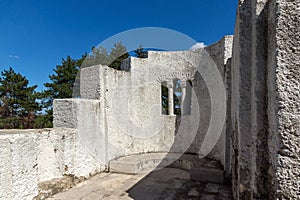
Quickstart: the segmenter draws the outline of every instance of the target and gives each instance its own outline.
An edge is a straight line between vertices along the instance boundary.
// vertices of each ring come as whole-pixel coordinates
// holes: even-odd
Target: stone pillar
[[[247,0],[239,2],[235,31],[233,54],[232,76],[233,80],[232,89],[232,107],[233,143],[234,153],[232,162],[233,164],[233,185],[234,195],[236,199],[267,199],[271,189],[267,187],[268,180],[266,174],[268,169],[267,140],[266,110],[267,100],[266,77],[267,55],[268,42],[267,35],[268,26],[267,11],[267,0],[257,0],[253,1]]]
[[[169,115],[174,115],[174,88],[173,81],[171,81],[167,83],[168,91],[168,97],[169,111]]]
[[[300,106],[300,75],[299,71],[300,61],[300,0],[270,0],[269,7],[269,20],[270,22],[268,32],[269,36],[268,55],[268,114],[269,132],[270,170],[270,179],[275,195],[272,199],[300,199]]]
[[[186,99],[186,81],[181,80],[180,84],[181,90],[181,94],[182,92],[181,97],[181,115],[185,115],[186,109],[186,103],[185,105]]]
[[[232,64],[232,85],[231,114],[233,134],[232,180],[234,199],[298,199],[300,195],[299,168],[300,159],[299,150],[300,142],[299,138],[300,132],[299,101],[300,75],[299,71],[300,43],[299,37],[300,27],[300,0],[293,1],[281,0],[239,0],[235,31]]]
[[[182,92],[181,107],[181,114],[184,115],[190,115],[191,113],[191,101],[192,89],[191,82],[190,84],[188,80],[184,80],[186,81],[181,81],[180,85],[181,85]]]

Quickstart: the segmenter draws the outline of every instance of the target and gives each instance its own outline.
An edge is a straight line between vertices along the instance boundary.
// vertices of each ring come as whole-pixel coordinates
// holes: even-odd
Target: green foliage
[[[9,69],[1,72],[0,83],[0,128],[34,128],[33,124],[35,117],[35,113],[40,110],[40,106],[36,101],[37,95],[35,91],[37,85],[29,87],[28,84],[29,82],[24,75],[23,77],[20,73],[16,73],[11,67]]]
[[[100,64],[102,65],[106,65],[112,68],[119,70],[121,69],[121,61],[129,57],[129,55],[126,48],[121,42],[116,42],[118,43],[114,43],[114,47],[112,48],[110,53],[108,53],[107,49],[103,47],[93,47],[92,50],[92,54],[87,56],[85,60],[82,65],[82,68]]]
[[[84,55],[79,59],[73,59],[68,55],[66,59],[62,59],[62,63],[56,66],[54,70],[54,74],[50,75],[49,77],[51,81],[44,84],[47,89],[39,94],[39,98],[41,99],[41,103],[44,110],[43,114],[37,116],[35,122],[35,127],[52,127],[53,116],[52,103],[54,99],[60,99],[76,97],[80,97],[79,77],[80,73],[78,73],[80,69],[86,67],[98,64],[107,65],[111,67],[116,69],[120,69],[121,61],[129,56],[125,46],[120,42],[114,44],[109,55],[108,52],[104,47],[92,48],[92,55]]]
[[[55,73],[49,76],[49,77],[51,81],[50,83],[46,83],[44,84],[47,88],[46,92],[49,93],[50,96],[49,96],[51,100],[58,98],[71,98],[73,93],[73,87],[77,73],[78,73],[80,66],[79,64],[78,66],[78,60],[73,59],[69,56],[68,55],[66,59],[62,59],[62,63],[61,65],[57,65],[55,69],[54,70]]]
[[[81,65],[87,55],[83,55],[81,59],[73,59],[68,55],[66,59],[62,59],[62,63],[56,66],[54,70],[54,74],[49,76],[51,82],[44,84],[47,89],[39,94],[41,101],[42,106],[45,112],[43,115],[38,115],[35,126],[40,127],[52,127],[53,116],[52,115],[52,104],[54,99],[71,98],[79,94],[79,85],[75,84],[75,80],[78,73]]]
[[[46,114],[42,114],[36,115],[34,122],[34,128],[51,128],[53,126],[52,123],[53,119],[52,110],[49,110]],[[50,112],[52,113],[49,113]]]
[[[98,64],[106,65],[115,69],[120,70],[122,61],[130,56],[129,55],[124,45],[120,42],[114,44],[114,46],[109,53],[104,47],[92,48],[92,55],[84,55],[79,59],[73,59],[69,56],[62,60],[61,64],[56,66],[53,74],[49,76],[50,82],[44,84],[46,88],[44,91],[36,93],[35,90],[37,86],[28,87],[28,81],[25,77],[18,73],[15,73],[11,67],[8,71],[4,70],[1,74],[2,76],[0,79],[0,128],[43,128],[52,127],[53,115],[52,103],[54,99],[61,99],[66,98],[79,97],[79,71],[81,67],[86,67]]]
[[[81,66],[81,68],[83,68],[100,64],[103,65],[108,65],[110,64],[109,60],[109,56],[108,52],[106,48],[100,46],[100,47],[97,48],[95,47],[92,48],[92,53],[90,55],[86,55],[85,59]]]
[[[112,47],[111,52],[109,57],[111,64],[110,62],[109,67],[119,70],[121,69],[121,64],[122,60],[123,60],[129,57],[129,55],[127,51],[125,46],[123,46],[121,42],[117,42],[119,43],[115,43],[113,49]]]
[[[166,83],[162,83],[161,88],[161,100],[162,106],[161,104],[162,108],[162,114],[167,115],[169,115],[169,101],[168,86],[167,88]]]
[[[173,84],[175,85],[174,90],[173,96],[174,104],[174,114],[177,115],[181,115],[181,101],[182,93],[182,89],[180,85],[180,81],[181,82],[178,78],[177,80],[175,80]]]
[[[167,84],[166,82],[162,82],[161,85],[161,98],[162,114],[167,115],[169,115],[169,95],[173,95],[174,113],[176,115],[181,115],[181,103],[182,93],[182,89],[180,86],[180,80],[178,79],[173,81],[173,83],[175,87],[173,88],[174,90],[173,94],[170,94],[168,90]]]
[[[141,58],[147,58],[148,56],[148,51],[141,46],[143,45],[140,45],[139,48],[138,48],[135,50],[134,51],[136,57]]]

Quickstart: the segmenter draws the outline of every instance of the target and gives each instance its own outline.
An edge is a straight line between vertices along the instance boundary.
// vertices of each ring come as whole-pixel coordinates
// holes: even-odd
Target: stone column
[[[180,84],[182,96],[181,94],[181,115],[185,115],[186,107],[185,108],[186,96],[186,81],[181,81]]]
[[[186,81],[182,81],[180,84],[182,91],[181,108],[181,114],[184,115],[190,115],[191,113],[191,93],[192,87],[188,80],[184,80]]]
[[[174,97],[173,99],[174,94],[174,90],[173,81],[171,81],[167,83],[168,91],[168,97],[169,111],[169,115],[174,115]]]
[[[300,96],[299,92],[300,84],[299,62],[300,50],[299,34],[300,30],[300,14],[299,10],[300,0],[289,1],[285,0],[240,0],[238,8],[234,41],[234,46],[232,62],[232,83],[231,114],[233,133],[232,179],[234,199],[298,199],[300,195],[299,168],[300,157],[299,152],[300,119],[299,108]]]
[[[269,22],[271,22],[268,31],[269,36],[268,53],[268,111],[269,133],[268,137],[269,141],[270,160],[271,166],[269,169],[271,181],[275,195],[271,199],[299,199],[300,195],[300,166],[300,103],[300,75],[299,71],[300,61],[300,39],[299,35],[300,29],[300,0],[295,0],[291,1],[285,0],[270,0],[269,5]]]
[[[268,163],[267,128],[266,124],[267,120],[266,112],[267,102],[266,73],[267,63],[268,37],[267,0],[260,0],[248,1],[244,0],[239,2],[235,31],[232,65],[232,109],[233,141],[232,141],[234,152],[232,163],[233,163],[232,175],[233,191],[235,199],[275,199],[270,197],[272,188],[268,186],[269,182],[266,172],[268,171]]]

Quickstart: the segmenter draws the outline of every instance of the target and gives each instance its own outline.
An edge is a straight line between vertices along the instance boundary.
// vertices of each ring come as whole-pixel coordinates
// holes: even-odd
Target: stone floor
[[[56,200],[82,200],[117,199],[115,200],[124,199],[141,199],[143,200],[174,199],[178,200],[183,199],[188,199],[195,200],[193,199],[208,200],[225,200],[232,199],[231,189],[230,185],[222,185],[210,183],[204,183],[189,180],[189,173],[185,170],[170,168],[165,168],[146,174],[131,175],[112,173],[101,173],[81,183],[69,190],[55,195],[47,199]]]

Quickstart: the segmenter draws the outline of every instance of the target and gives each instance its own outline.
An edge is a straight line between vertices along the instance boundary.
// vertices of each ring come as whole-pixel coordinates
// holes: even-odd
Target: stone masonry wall
[[[231,96],[231,64],[232,52],[233,36],[224,36],[221,40],[213,44],[206,47],[205,48],[208,52],[218,67],[223,79],[226,90],[227,107],[226,116],[226,121],[224,125],[224,129],[222,134],[218,142],[212,152],[218,152],[222,154],[223,160],[222,164],[224,165],[226,177],[230,177],[231,171],[230,157],[231,153],[231,142],[230,140],[232,131],[231,128],[231,122],[230,118],[231,112],[231,100],[230,102]],[[225,144],[225,149],[217,149],[222,146],[221,143]]]
[[[12,200],[14,199],[27,200],[31,200],[38,195],[39,189],[38,184],[55,178],[61,178],[65,175],[69,175],[79,177],[84,177],[86,178],[95,173],[105,170],[104,166],[100,164],[84,150],[76,135],[76,130],[64,128],[57,128],[55,129],[31,130],[0,130],[0,160],[0,199]]]
[[[299,79],[299,14],[300,1],[270,0],[259,0],[253,1],[245,0],[239,2],[235,31],[232,64],[232,110],[231,114],[233,130],[232,180],[235,199],[299,199],[299,131]]]
[[[210,60],[201,60],[201,50],[178,52],[149,52],[149,57],[145,59],[132,58],[126,61],[126,71],[117,71],[105,66],[94,66],[82,70],[80,90],[82,99],[66,99],[54,101],[54,129],[32,130],[0,130],[0,199],[33,199],[39,192],[39,183],[67,175],[81,177],[88,177],[95,173],[106,170],[109,160],[122,156],[136,153],[170,151],[182,152],[184,145],[191,142],[188,134],[194,131],[190,125],[197,120],[202,120],[197,128],[195,140],[185,152],[192,153],[200,153],[202,144],[206,140],[203,134],[207,131],[208,122],[212,114],[210,102],[212,100],[203,77],[198,77],[195,66],[202,65],[204,70]],[[230,162],[234,199],[299,199],[300,195],[300,75],[300,0],[239,0],[232,54],[232,59],[230,59],[232,38],[227,36],[222,40],[206,48],[221,74],[230,104],[223,102],[218,106],[228,106],[225,124],[215,148],[210,149],[208,156],[221,162],[229,176]],[[192,99],[191,103],[201,111],[200,116],[192,109],[190,116],[181,117],[181,123],[186,123],[182,130],[176,126],[177,115],[161,115],[160,89],[162,81],[170,81],[174,78],[191,79],[200,103]],[[146,85],[156,80],[158,84]],[[229,163],[229,152],[233,152]],[[214,120],[222,120],[218,117]],[[135,126],[130,125],[133,121]],[[169,84],[169,89],[173,87]]]
[[[95,66],[82,69],[80,77],[81,98],[73,108],[79,109],[82,101],[95,101],[99,102],[98,112],[101,117],[95,121],[99,124],[98,128],[88,130],[95,135],[94,139],[101,136],[103,142],[97,147],[102,146],[105,150],[105,158],[100,158],[106,162],[121,156],[139,153],[168,151],[178,152],[199,153],[210,119],[210,108],[211,100],[207,89],[204,83],[198,81],[194,76],[198,65],[204,68],[210,68],[209,63],[213,61],[219,71],[221,78],[225,79],[224,73],[227,60],[231,55],[231,51],[232,37],[227,36],[207,50],[212,58],[204,60],[205,55],[209,57],[206,51],[160,52],[149,52],[148,57],[144,59],[132,58],[126,61],[126,71],[120,71],[114,70],[106,66]],[[193,88],[195,92],[199,94],[198,98],[201,102],[192,101],[193,107],[191,115],[181,116],[181,125],[185,127],[180,129],[181,134],[175,135],[179,132],[176,129],[176,116],[173,114],[164,116],[161,112],[161,81],[168,81],[169,85],[175,77],[185,81],[189,79],[193,82]],[[74,104],[74,100],[57,100],[54,107],[58,117],[54,119],[55,126],[69,127],[73,127],[72,122],[76,120],[78,124],[81,120],[88,127],[94,125],[90,121],[93,117],[78,119],[70,119],[65,125],[61,116],[68,115],[75,112],[69,110],[70,105]],[[208,157],[219,160],[225,166],[225,125],[218,142],[212,150]],[[198,106],[202,115],[200,121],[198,130],[192,130],[194,125],[188,123],[199,120],[199,116],[196,111]],[[194,132],[196,135],[195,140],[188,150],[189,145],[183,150],[185,143],[191,143],[194,137],[189,135]],[[96,108],[84,111],[94,113]],[[78,117],[82,115],[76,111]],[[82,129],[85,133],[88,129]],[[101,149],[97,152],[104,152]],[[208,102],[204,104],[206,98]]]
[[[267,10],[265,9],[266,1],[254,1],[247,0],[239,2],[236,23],[233,47],[232,68],[232,112],[233,142],[232,140],[234,154],[232,158],[232,165],[233,186],[234,194],[236,199],[263,199],[267,198],[269,192],[266,187],[267,179],[265,176],[268,169],[267,140],[267,129],[266,124],[267,120],[266,113],[267,109],[266,73],[267,29]]]
[[[270,20],[269,33],[270,46],[269,51],[268,69],[270,73],[268,75],[269,93],[268,108],[270,128],[270,135],[269,137],[271,141],[269,146],[272,166],[271,175],[272,185],[274,186],[273,193],[280,199],[300,199],[300,104],[300,38],[300,0],[293,1],[285,0],[272,0],[269,4],[269,16]]]

